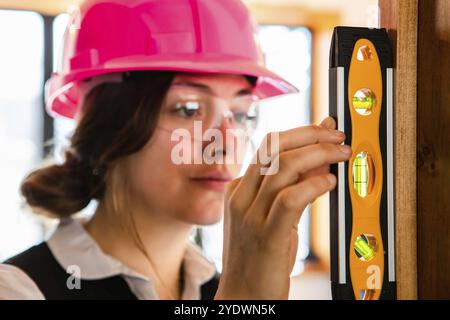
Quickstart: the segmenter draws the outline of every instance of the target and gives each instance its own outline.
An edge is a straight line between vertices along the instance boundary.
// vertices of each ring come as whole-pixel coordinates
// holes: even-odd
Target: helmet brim
[[[263,66],[239,57],[219,55],[207,54],[202,53],[201,55],[185,54],[172,55],[141,56],[128,57],[119,59],[112,59],[103,65],[90,67],[89,69],[79,70],[64,77],[55,74],[49,81],[47,85],[47,97],[46,101],[48,113],[53,116],[62,116],[68,118],[74,118],[77,108],[78,94],[77,83],[94,77],[107,74],[134,71],[146,71],[153,70],[198,73],[227,74],[252,76],[258,78],[253,93],[261,99],[265,99],[287,94],[300,92],[296,87],[278,75]],[[59,88],[53,91],[52,88]]]

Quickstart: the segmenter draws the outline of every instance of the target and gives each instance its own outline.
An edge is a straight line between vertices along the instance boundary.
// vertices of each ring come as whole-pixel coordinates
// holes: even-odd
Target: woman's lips
[[[204,188],[210,190],[219,192],[223,192],[225,190],[226,184],[232,180],[231,176],[228,172],[218,171],[213,171],[191,178],[191,181]]]

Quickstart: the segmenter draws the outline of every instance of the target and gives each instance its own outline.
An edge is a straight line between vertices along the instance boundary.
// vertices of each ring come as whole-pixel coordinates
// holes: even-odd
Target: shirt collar
[[[65,270],[72,266],[77,266],[80,271],[80,279],[90,280],[102,279],[118,275],[124,275],[130,277],[137,278],[152,282],[148,278],[132,270],[116,259],[102,251],[100,247],[84,228],[78,219],[66,218],[61,220],[57,228],[47,242],[48,246],[58,262]],[[184,260],[185,283],[186,289],[191,290],[199,287],[214,277],[216,270],[213,264],[205,258],[198,247],[191,243],[189,243],[185,251]]]

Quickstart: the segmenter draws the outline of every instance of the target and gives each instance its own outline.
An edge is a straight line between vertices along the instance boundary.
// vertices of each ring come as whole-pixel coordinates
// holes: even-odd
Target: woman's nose
[[[224,113],[220,122],[218,129],[225,134],[228,129],[233,129],[233,121],[234,121],[232,113]]]
[[[221,118],[216,124],[213,128],[219,131],[221,138],[221,142],[220,147],[215,148],[214,152],[214,156],[217,156],[218,153],[221,153],[224,157],[234,149],[234,144],[236,143],[235,139],[235,135],[233,131],[235,129],[233,126],[233,119],[232,114],[228,114],[224,113]],[[210,142],[206,143],[205,142],[205,146],[209,144]]]

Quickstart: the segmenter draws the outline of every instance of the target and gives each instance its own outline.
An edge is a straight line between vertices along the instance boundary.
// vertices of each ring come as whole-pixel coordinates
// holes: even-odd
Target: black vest
[[[26,273],[36,284],[46,299],[53,300],[137,300],[137,298],[132,292],[123,277],[119,275],[103,279],[95,280],[80,280],[81,289],[69,289],[67,285],[67,280],[70,275],[59,264],[48,247],[47,243],[43,242],[4,262],[17,267]],[[218,273],[216,276],[201,287],[201,300],[212,300],[217,290],[219,280]]]

